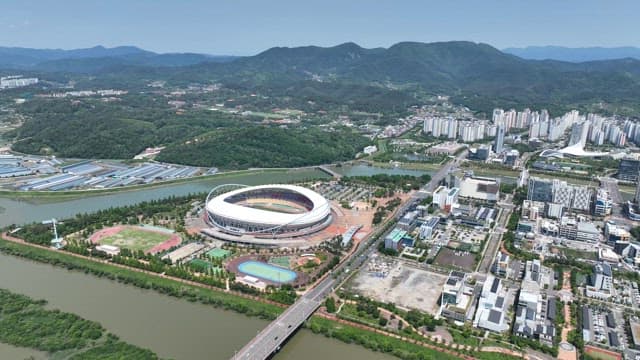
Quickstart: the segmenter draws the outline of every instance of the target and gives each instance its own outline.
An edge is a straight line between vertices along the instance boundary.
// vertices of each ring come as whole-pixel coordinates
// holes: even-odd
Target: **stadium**
[[[309,189],[293,185],[271,185],[251,186],[233,184],[219,185],[211,191],[207,197],[206,204],[207,221],[219,231],[227,235],[260,238],[291,238],[305,236],[323,230],[332,223],[332,212],[330,202],[319,194]]]

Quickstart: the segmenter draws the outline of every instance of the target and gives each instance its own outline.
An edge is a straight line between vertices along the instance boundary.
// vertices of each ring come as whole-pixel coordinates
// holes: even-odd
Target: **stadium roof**
[[[206,208],[209,213],[228,219],[246,223],[266,225],[275,227],[287,225],[299,225],[312,224],[321,221],[330,215],[331,208],[329,202],[321,195],[309,189],[303,187],[292,185],[262,185],[258,186],[242,188],[225,193],[212,199],[207,203]],[[228,198],[234,195],[262,189],[285,190],[299,194],[307,198],[312,202],[313,208],[309,211],[302,214],[296,214],[284,213],[248,207],[224,201]]]

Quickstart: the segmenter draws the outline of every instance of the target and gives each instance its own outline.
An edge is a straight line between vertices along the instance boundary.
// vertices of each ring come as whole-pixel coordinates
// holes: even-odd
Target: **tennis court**
[[[283,268],[290,269],[290,257],[288,256],[277,256],[269,259],[269,263]]]
[[[293,271],[253,260],[249,260],[238,265],[238,270],[243,273],[265,280],[275,283],[286,283],[294,281],[297,277],[297,274]]]

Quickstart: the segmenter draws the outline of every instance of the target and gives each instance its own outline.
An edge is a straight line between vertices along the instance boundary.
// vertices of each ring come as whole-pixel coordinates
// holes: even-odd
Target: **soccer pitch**
[[[99,240],[100,244],[112,245],[136,251],[140,250],[147,251],[157,245],[169,240],[174,234],[150,231],[140,228],[124,228],[115,234],[107,236]]]

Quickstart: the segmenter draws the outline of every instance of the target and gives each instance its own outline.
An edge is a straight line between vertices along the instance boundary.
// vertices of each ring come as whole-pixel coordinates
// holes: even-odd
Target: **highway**
[[[356,251],[332,271],[334,273],[327,277],[311,290],[301,297],[259,333],[239,351],[234,354],[231,360],[265,360],[280,349],[282,343],[296,331],[320,306],[324,300],[333,290],[337,284],[341,284],[348,276],[350,272],[357,271],[364,263],[370,254],[376,250],[378,244],[389,230],[384,231],[384,226],[381,226],[369,236],[366,243],[361,243]],[[468,152],[464,151],[434,174],[430,182],[423,187],[423,191],[431,193],[446,176],[452,168],[458,164],[460,160],[465,157]],[[401,218],[409,209],[426,196],[426,193],[417,192],[396,210],[394,220]]]

